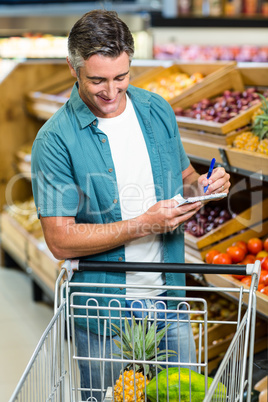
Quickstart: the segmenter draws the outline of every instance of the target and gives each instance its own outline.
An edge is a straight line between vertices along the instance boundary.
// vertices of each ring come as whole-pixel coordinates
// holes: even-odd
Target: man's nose
[[[117,93],[117,89],[116,82],[112,81],[111,82],[107,82],[106,88],[107,96],[111,99],[115,98],[115,97]]]

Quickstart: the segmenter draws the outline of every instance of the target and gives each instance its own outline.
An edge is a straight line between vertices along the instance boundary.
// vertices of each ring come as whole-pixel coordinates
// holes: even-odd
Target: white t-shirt
[[[98,127],[107,135],[113,159],[118,187],[122,218],[124,220],[135,218],[149,209],[156,201],[155,189],[150,161],[145,141],[134,109],[131,101],[127,95],[127,101],[126,108],[123,113],[116,117],[112,118],[98,118],[99,122]],[[156,235],[152,234],[129,242],[125,246],[125,259],[129,262],[162,262],[162,244],[160,235]],[[161,285],[163,285],[162,273],[134,272],[126,272],[126,284],[149,285],[147,284],[159,286],[159,290],[143,289],[142,293],[149,297],[161,293]],[[137,288],[128,288],[126,293],[128,298],[140,292]]]

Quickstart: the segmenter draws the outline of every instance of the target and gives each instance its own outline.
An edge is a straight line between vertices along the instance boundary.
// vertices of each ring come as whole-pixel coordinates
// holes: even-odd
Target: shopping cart
[[[55,314],[39,342],[29,363],[10,400],[28,402],[50,401],[75,402],[83,400],[104,402],[121,400],[126,401],[226,401],[230,402],[243,401],[245,391],[249,402],[251,393],[256,311],[256,294],[260,272],[260,263],[244,265],[172,264],[144,263],[88,262],[67,259],[56,282],[55,295]],[[161,316],[159,316],[158,296],[152,297],[150,305],[125,304],[124,284],[93,284],[78,282],[80,272],[85,270],[111,272],[115,273],[128,271],[192,273],[197,274],[229,274],[252,275],[251,289],[202,286],[172,287],[164,286],[160,304]],[[211,383],[208,371],[208,327],[211,323],[215,324],[220,323],[231,327],[230,334],[235,327],[235,334]],[[227,292],[237,300],[237,319],[233,321],[209,321],[206,296],[215,291],[220,293]],[[180,329],[184,322],[191,337],[191,325],[198,323],[198,343],[196,362],[192,358],[192,350],[187,351],[188,360],[182,362],[179,350],[180,336]],[[124,375],[126,365],[135,377],[140,368],[154,373],[154,378],[148,383],[142,378],[142,395],[140,400],[137,396],[138,385],[133,381],[130,390],[126,388],[127,382]],[[154,344],[156,355],[161,324],[164,346],[162,357],[145,358],[147,335]],[[194,293],[194,297],[185,296],[171,299],[176,302],[177,308],[173,310],[167,309],[166,305],[172,297],[166,296],[171,288]],[[177,331],[178,353],[168,350],[169,325],[175,325]],[[76,348],[77,330],[82,327],[86,337],[84,354]],[[80,387],[80,365],[84,365],[87,381]],[[125,353],[121,343],[127,337],[132,353]],[[138,332],[143,342],[138,354],[135,341]],[[198,396],[196,392],[196,372],[199,376],[198,386],[204,389]],[[134,303],[143,298],[143,287],[141,286],[139,295],[135,296]],[[121,393],[119,397],[115,385],[120,379]],[[93,333],[97,343],[93,349],[90,342]],[[175,389],[174,380],[170,375],[170,368],[175,374]],[[70,280],[75,272],[76,282]],[[151,385],[154,381],[155,387],[152,394]],[[98,386],[92,382],[98,379]],[[137,311],[140,318],[135,318]],[[157,288],[150,285],[151,290]],[[198,308],[194,307],[198,301]],[[170,312],[174,313],[170,319]],[[130,394],[134,395],[131,400]]]

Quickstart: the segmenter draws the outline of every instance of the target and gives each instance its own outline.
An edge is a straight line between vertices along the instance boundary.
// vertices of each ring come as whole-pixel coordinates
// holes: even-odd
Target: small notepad
[[[195,197],[190,197],[186,199],[181,196],[181,194],[179,194],[173,197],[178,203],[178,205],[174,208],[176,208],[185,204],[193,203],[199,201],[204,202],[202,201],[216,200],[221,199],[227,196],[227,193],[216,193],[218,194],[213,194]]]

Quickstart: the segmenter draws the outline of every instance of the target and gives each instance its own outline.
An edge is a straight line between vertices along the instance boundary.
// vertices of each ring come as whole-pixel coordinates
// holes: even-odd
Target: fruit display
[[[268,102],[263,95],[259,94],[261,98],[262,102],[262,106],[256,111],[252,118],[252,125],[250,130],[244,132],[238,135],[235,139],[233,143],[233,147],[236,148],[260,153],[268,155]]]
[[[205,120],[220,123],[224,123],[255,105],[260,103],[260,94],[253,87],[246,89],[242,93],[241,91],[225,90],[222,95],[209,99],[205,98],[186,109],[179,107],[174,108],[175,116],[180,116],[187,117],[199,120]],[[268,96],[268,91],[263,93],[264,98]]]
[[[203,46],[194,44],[187,45],[172,43],[166,43],[168,44],[154,45],[154,58],[160,60],[172,60],[194,61],[198,60],[200,61],[235,60],[239,62],[245,61],[248,62],[252,61],[255,62],[268,62],[268,46],[254,46],[250,45],[234,46],[209,46],[211,45]]]
[[[6,208],[7,213],[11,216],[25,229],[35,237],[39,239],[39,240],[43,240],[42,230],[41,226],[40,221],[37,216],[36,209],[33,197],[23,202],[17,201],[7,207]]]
[[[246,242],[242,240],[235,242],[227,248],[225,252],[221,252],[216,249],[212,249],[208,251],[205,257],[205,262],[211,264],[243,264],[241,265],[253,264],[256,260],[260,260],[261,264],[261,270],[258,288],[258,291],[268,296],[268,237],[263,240],[256,237],[251,238]],[[231,276],[240,281],[245,285],[250,286],[251,282],[251,276],[241,275],[233,275]]]
[[[177,73],[172,73],[167,76],[160,76],[156,79],[143,85],[142,88],[158,94],[167,100],[167,101],[179,95],[186,89],[198,82],[202,80],[204,77],[201,73],[197,72],[191,75],[191,76],[186,73],[182,73],[176,72]]]
[[[125,333],[115,324],[112,324],[114,333],[122,340],[122,344],[118,339],[113,339],[120,352],[122,349],[124,359],[130,359],[152,361],[156,360],[163,361],[168,357],[176,353],[169,350],[167,355],[165,350],[159,350],[158,346],[161,340],[165,335],[170,324],[157,332],[157,326],[155,322],[149,327],[146,316],[142,324],[141,322],[137,323],[133,316],[131,328],[127,318],[125,318]],[[124,368],[124,371],[116,381],[114,389],[114,399],[116,402],[127,401],[131,402],[137,401],[141,402],[145,401],[144,389],[145,383],[148,384],[155,374],[155,365],[149,364],[143,364],[135,363],[135,372],[132,362]],[[113,353],[114,357],[122,358],[121,353]],[[134,340],[133,342],[132,332],[134,335]]]
[[[189,220],[185,222],[185,231],[195,237],[200,237],[218,227],[229,220],[233,217],[226,208],[222,208],[218,206],[213,207],[211,206],[205,205],[202,209],[194,215],[194,217]]]
[[[203,400],[205,396],[205,378],[203,374],[200,374],[187,368],[170,367],[170,368],[163,370],[155,377],[150,382],[146,389],[148,399],[152,402],[158,401],[162,402],[167,401],[173,402],[178,401],[186,401],[199,402]],[[215,391],[216,400],[226,400],[226,387],[221,383],[219,383]],[[213,380],[212,378],[208,377],[207,380],[209,388]]]
[[[207,324],[207,328],[211,327],[215,324],[211,321],[219,321],[224,320],[228,318],[235,312],[237,308],[235,304],[215,293],[211,293],[206,300],[207,304],[207,315],[208,313],[207,320],[208,320]],[[204,315],[199,316],[193,311],[203,311],[203,304],[194,300],[189,302],[191,310],[194,312],[190,314],[190,319],[194,321],[191,324],[194,336],[199,333],[199,323],[195,321],[199,320],[204,321]]]

